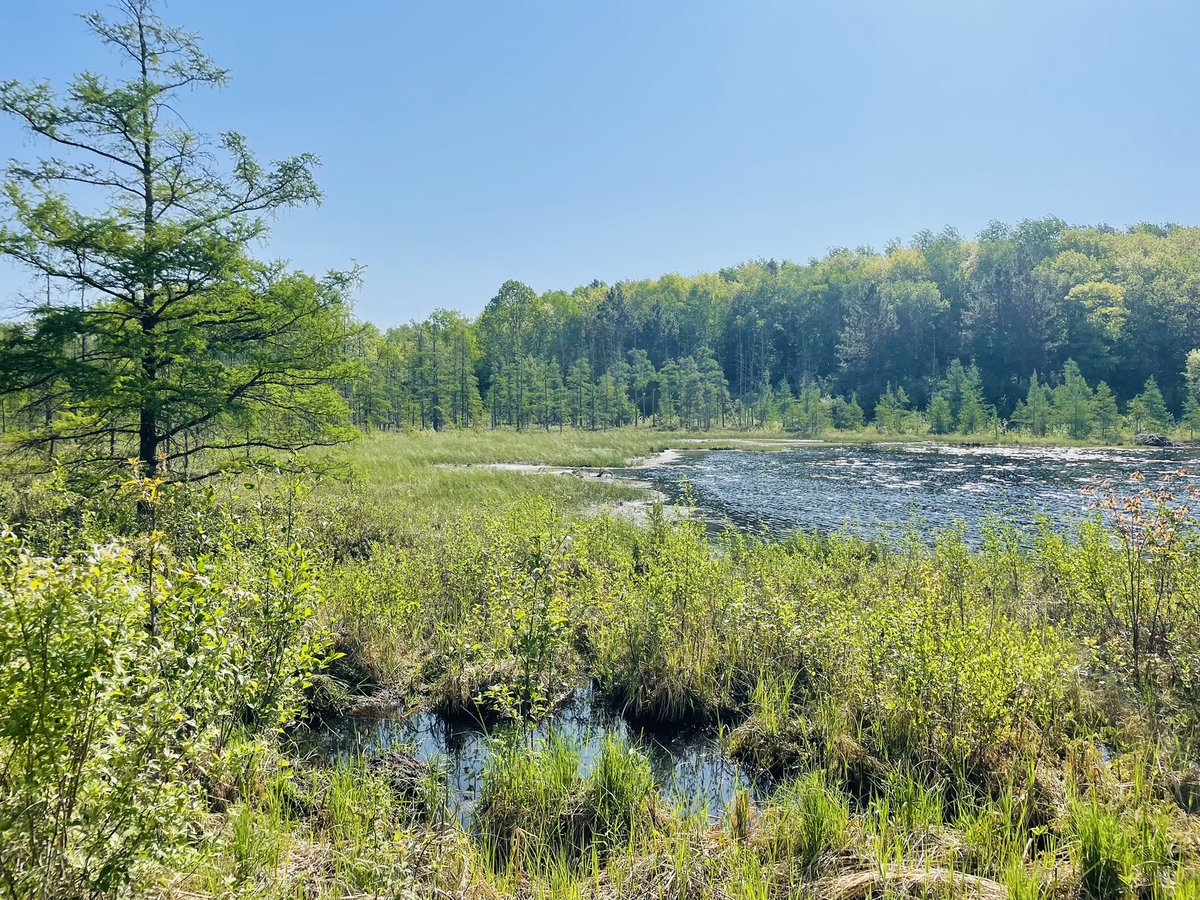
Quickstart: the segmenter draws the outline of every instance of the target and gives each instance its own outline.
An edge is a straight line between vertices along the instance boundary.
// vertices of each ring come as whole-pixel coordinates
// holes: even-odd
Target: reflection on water
[[[779,451],[745,450],[690,451],[648,473],[656,486],[674,500],[680,499],[685,478],[703,514],[715,521],[727,520],[740,527],[761,527],[776,533],[799,528],[833,531],[844,527],[865,536],[893,534],[913,523],[928,532],[942,529],[961,519],[974,539],[984,518],[995,513],[1025,529],[1034,525],[1040,515],[1062,525],[1087,513],[1089,500],[1081,491],[1101,478],[1111,479],[1121,492],[1133,493],[1127,481],[1134,472],[1144,473],[1148,484],[1182,468],[1200,470],[1200,457],[1195,450],[977,447],[928,444],[810,445]]]
[[[770,786],[751,778],[722,756],[718,740],[712,734],[695,732],[651,733],[630,725],[623,717],[598,701],[590,687],[579,690],[560,710],[537,725],[526,739],[543,742],[553,730],[567,738],[580,754],[583,775],[594,765],[607,735],[617,736],[646,756],[664,801],[690,814],[705,811],[711,816],[719,816],[738,787],[748,788],[756,795],[762,795]],[[519,738],[510,728],[489,732],[475,723],[448,720],[433,712],[378,718],[346,718],[309,735],[301,747],[326,760],[348,759],[359,755],[367,757],[392,749],[404,749],[445,772],[445,807],[466,824],[480,790],[484,767],[497,742]]]

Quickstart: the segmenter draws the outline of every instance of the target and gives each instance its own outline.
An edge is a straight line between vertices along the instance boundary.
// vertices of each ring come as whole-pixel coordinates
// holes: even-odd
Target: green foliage
[[[39,557],[9,532],[0,546],[0,756],[0,835],[5,846],[2,871],[10,893],[52,897],[62,892],[114,892],[137,874],[138,866],[176,859],[202,815],[201,773],[237,731],[276,730],[297,714],[310,673],[318,664],[326,642],[314,624],[320,601],[308,580],[306,559],[293,524],[262,507],[262,516],[243,522],[230,517],[212,539],[222,547],[222,557],[178,560],[157,530],[128,545],[112,543],[58,558]],[[145,503],[160,503],[157,482],[135,482]]]
[[[1169,873],[1172,851],[1169,834],[1170,818],[1153,809],[1128,810],[1110,807],[1093,796],[1073,802],[1071,809],[1075,838],[1073,854],[1082,876],[1082,886],[1085,896],[1102,900],[1124,898],[1134,894],[1153,895],[1163,893],[1164,877]]]
[[[1114,433],[1115,428],[1119,421],[1119,412],[1115,397],[1106,382],[1101,381],[1097,386],[1092,407],[1092,415],[1097,429],[1102,438],[1110,438]]]
[[[900,434],[909,431],[913,426],[914,418],[909,409],[909,398],[903,387],[893,389],[890,383],[874,407],[874,424],[879,431],[892,434]]]
[[[1151,376],[1146,382],[1142,392],[1133,398],[1129,404],[1128,415],[1132,430],[1136,432],[1151,431],[1168,431],[1174,424],[1174,419],[1167,407],[1161,391],[1155,378]]]
[[[824,854],[837,853],[849,844],[850,811],[845,797],[829,787],[821,773],[811,773],[787,783],[773,795],[764,824],[765,840],[772,854],[777,857],[794,859],[804,868],[812,867]]]
[[[954,417],[952,408],[948,399],[942,393],[935,393],[931,400],[927,413],[931,434],[947,434],[952,432],[954,427]]]
[[[832,412],[833,401],[825,397],[816,385],[808,384],[800,393],[795,404],[795,427],[803,435],[809,438],[819,436],[834,424]],[[861,427],[861,409],[859,415],[859,424]]]
[[[1093,393],[1086,380],[1073,360],[1068,360],[1063,369],[1062,384],[1055,388],[1053,395],[1055,419],[1071,438],[1080,439],[1088,437],[1093,429],[1093,413],[1097,400],[1097,395]]]
[[[532,747],[513,741],[497,748],[484,771],[476,821],[494,865],[501,866],[551,860],[575,861],[587,853],[605,854],[628,844],[634,836],[649,829],[655,796],[649,764],[640,754],[609,736],[589,772],[583,773],[579,751],[563,738],[554,734],[542,744]]]
[[[989,426],[996,412],[985,402],[981,372],[974,362],[968,367],[964,367],[959,359],[952,359],[930,405],[928,416],[937,429],[945,429],[935,433],[948,433],[952,428],[963,434],[972,434],[983,430]],[[1035,410],[1038,396],[1035,392],[1032,396],[1035,402]]]
[[[0,869],[17,894],[114,890],[288,896],[429,895],[473,885],[494,896],[634,894],[671,877],[691,895],[786,896],[845,884],[972,889],[1036,897],[1077,877],[1097,897],[1185,890],[1196,867],[1191,756],[1200,730],[1194,700],[1200,632],[1190,600],[1198,562],[1189,515],[1152,490],[1128,503],[1101,493],[1109,520],[1028,541],[996,521],[973,549],[959,529],[886,547],[839,534],[761,540],[730,532],[714,543],[700,522],[655,515],[646,529],[612,518],[568,519],[545,497],[383,526],[394,512],[278,475],[202,491],[135,478],[119,505],[49,490],[7,507],[62,520],[7,539],[0,612],[4,846]],[[486,761],[482,795],[467,826],[440,824],[365,765],[314,766],[276,739],[279,723],[294,717],[328,640],[321,623],[332,622],[341,652],[329,675],[406,703],[518,720]],[[525,725],[547,715],[565,692],[586,680],[631,717],[719,729],[723,748],[750,772],[772,772],[782,786],[769,796],[738,788],[717,826],[660,802],[646,757],[611,739],[591,761],[558,735],[534,744]],[[634,447],[622,431],[588,441],[554,432],[534,438],[492,435],[492,458],[579,459]],[[488,453],[477,433],[405,438],[414,457],[377,465],[366,490],[383,497],[380,479]],[[87,550],[109,531],[135,536]],[[522,476],[551,486],[576,480]],[[120,840],[97,838],[118,823]]]
[[[1032,376],[1026,398],[1023,403],[1019,403],[1013,417],[1016,422],[1031,433],[1043,438],[1049,429],[1051,420],[1051,392],[1047,387],[1039,383],[1036,371]]]
[[[1200,653],[1200,623],[1188,598],[1188,587],[1197,576],[1196,524],[1189,503],[1177,500],[1166,490],[1175,478],[1169,475],[1163,484],[1147,485],[1138,477],[1134,482],[1141,489],[1131,495],[1119,494],[1111,484],[1093,489],[1094,506],[1110,518],[1111,528],[1093,521],[1081,527],[1078,544],[1068,545],[1052,534],[1042,536],[1041,562],[1060,582],[1059,614],[1087,643],[1098,667],[1123,687],[1154,721],[1172,720],[1177,737],[1190,747],[1200,734],[1200,708],[1195,691]]]
[[[89,28],[131,70],[125,79],[111,82],[91,73],[78,74],[61,97],[47,86],[0,82],[0,108],[57,155],[10,168],[4,194],[8,223],[0,228],[0,252],[46,280],[47,296],[24,320],[0,334],[0,394],[5,400],[4,429],[21,450],[40,452],[45,459],[17,458],[27,467],[48,468],[46,458],[105,475],[135,457],[151,476],[163,466],[186,477],[202,477],[233,450],[249,455],[348,439],[345,403],[335,384],[351,378],[357,364],[343,352],[350,314],[345,296],[355,274],[334,272],[320,279],[251,259],[250,246],[266,234],[265,215],[320,199],[312,173],[318,161],[307,153],[266,167],[251,154],[242,135],[226,132],[216,145],[180,125],[180,101],[188,89],[223,86],[228,75],[205,56],[192,34],[161,22],[149,0],[126,0],[116,21],[94,14],[83,17]]]
[[[634,716],[665,722],[706,720],[727,704],[736,657],[731,655],[727,629],[737,604],[736,577],[729,562],[710,553],[701,524],[683,521],[656,527],[644,544],[637,545],[636,560],[622,560],[627,576],[614,580],[609,590],[597,594],[596,608],[597,620],[590,638],[591,668],[602,690]]]
[[[456,318],[454,343],[431,341],[450,313],[361,341],[351,354],[370,363],[362,381],[346,387],[357,402],[356,416],[363,425],[429,427],[479,422],[470,415],[436,413],[451,395],[460,410],[483,398],[492,426],[609,428],[646,422],[668,428],[788,428],[815,435],[826,423],[815,418],[827,406],[837,428],[855,430],[856,417],[841,415],[850,395],[889,434],[920,432],[917,416],[895,416],[893,409],[923,409],[934,434],[978,434],[1015,417],[1028,433],[1111,440],[1117,424],[1111,405],[1131,402],[1149,376],[1159,385],[1166,412],[1179,413],[1193,396],[1184,361],[1198,342],[1195,321],[1169,312],[1186,305],[1179,274],[1195,267],[1195,229],[1068,228],[1060,220],[1046,219],[1005,226],[995,223],[971,241],[950,230],[937,236],[926,233],[884,252],[838,249],[808,264],[751,262],[691,278],[670,275],[654,280],[591,285],[537,295],[520,282],[508,281],[476,322]],[[1152,394],[1135,405],[1133,420],[1170,422]],[[1091,406],[1089,387],[1102,381],[1109,386]],[[1033,393],[1025,379],[1035,370],[1041,377]],[[821,392],[806,402],[803,394],[815,384]]]
[[[0,709],[5,765],[0,771],[0,837],[4,842],[6,888],[16,895],[51,895],[83,885],[110,892],[131,878],[133,863],[144,854],[168,860],[197,814],[195,791],[183,775],[188,762],[204,749],[205,734],[195,734],[183,701],[197,691],[210,705],[215,699],[210,679],[218,664],[214,624],[204,611],[221,601],[195,573],[177,579],[177,591],[160,618],[160,637],[149,634],[141,581],[131,554],[110,546],[78,560],[38,559],[9,534],[1,546],[3,583],[0,587]],[[190,619],[200,612],[199,629]]]
[[[853,431],[858,431],[862,429],[864,424],[864,412],[858,401],[856,393],[852,393],[848,400],[841,397],[835,397],[831,411],[834,427],[842,430]]]

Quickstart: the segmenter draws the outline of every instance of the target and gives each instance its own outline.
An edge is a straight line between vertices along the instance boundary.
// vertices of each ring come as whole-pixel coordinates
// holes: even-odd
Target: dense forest
[[[1033,435],[1108,439],[1120,432],[1168,431],[1179,421],[1194,437],[1200,412],[1200,229],[1176,226],[1072,227],[1055,218],[992,225],[972,242],[948,228],[881,251],[837,249],[809,263],[757,261],[697,276],[591,285],[539,295],[520,281],[506,281],[476,319],[446,309],[386,332],[353,319],[347,295],[358,273],[334,273],[321,280],[255,264],[249,307],[215,312],[206,325],[204,356],[225,362],[198,381],[186,347],[196,309],[185,303],[167,336],[156,374],[171,395],[171,412],[139,454],[187,462],[199,451],[262,449],[341,440],[347,420],[362,429],[488,427],[601,429],[642,424],[693,429],[779,427],[811,436],[873,425],[882,433],[967,433],[1018,429]],[[83,444],[85,460],[125,460],[145,445],[136,402],[120,403],[131,312],[96,289],[96,274],[69,279],[80,299],[48,289],[46,303],[3,335],[8,390],[0,399],[0,427],[22,447],[60,451]],[[106,422],[81,413],[96,401],[103,385]],[[246,418],[254,419],[255,429],[231,438]]]
[[[1200,343],[1200,230],[1175,226],[1075,227],[1049,217],[1009,226],[995,222],[973,241],[950,229],[923,233],[883,251],[836,249],[804,264],[758,260],[710,274],[586,286],[539,295],[521,282],[507,281],[476,320],[446,311],[382,334],[368,326],[354,340],[351,352],[368,363],[349,395],[358,424],[440,428],[450,425],[572,426],[594,428],[652,421],[658,425],[754,427],[772,421],[814,434],[828,427],[855,428],[872,419],[889,430],[976,431],[1004,421],[1044,434],[1057,426],[1077,437],[1112,432],[1119,406],[1135,400],[1130,425],[1138,430],[1166,428],[1174,415],[1194,419],[1195,364],[1187,376],[1187,353]]]

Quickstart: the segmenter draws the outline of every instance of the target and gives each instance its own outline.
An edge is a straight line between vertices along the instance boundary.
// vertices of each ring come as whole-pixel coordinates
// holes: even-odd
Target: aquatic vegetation
[[[819,772],[813,772],[785,784],[773,795],[763,811],[757,838],[772,858],[794,860],[801,868],[813,866],[824,856],[840,853],[850,846],[851,838],[849,827],[851,816],[848,800],[840,791],[830,787],[825,777]]]
[[[574,861],[581,856],[604,857],[636,840],[638,834],[653,827],[656,795],[648,763],[638,752],[612,738],[606,740],[588,772],[582,772],[581,754],[565,739],[553,733],[547,741],[533,748],[511,741],[495,751],[486,768],[476,815],[485,853],[496,867],[519,865],[525,868],[543,859]]]
[[[3,668],[5,846],[0,864],[15,893],[32,883],[189,896],[424,894],[610,897],[643,893],[761,897],[974,892],[999,897],[1185,895],[1200,874],[1196,762],[1194,567],[1200,563],[1189,515],[1143,505],[1125,533],[1092,519],[1070,532],[1046,525],[1032,542],[995,520],[972,545],[960,529],[883,544],[847,534],[798,534],[781,541],[730,531],[714,538],[701,521],[662,514],[643,527],[610,516],[570,517],[548,497],[524,496],[507,506],[462,511],[400,534],[365,522],[352,532],[329,524],[328,493],[272,474],[202,493],[132,483],[125,506],[149,492],[161,528],[97,543],[96,536],[121,533],[120,513],[54,502],[53,486],[36,502],[47,518],[6,541],[0,637],[13,664]],[[481,752],[469,799],[450,808],[446,767],[400,742],[364,758],[303,753],[279,727],[300,717],[337,716],[350,707],[405,715],[416,709],[473,722]],[[575,744],[553,726],[582,689],[594,709],[644,727],[698,729],[746,771],[705,813],[679,802],[646,745],[609,736]],[[75,799],[61,793],[58,745],[77,748],[81,789]],[[137,826],[96,852],[85,837],[138,811]],[[133,680],[109,691],[97,671],[127,671]],[[503,724],[505,737],[478,734]]]

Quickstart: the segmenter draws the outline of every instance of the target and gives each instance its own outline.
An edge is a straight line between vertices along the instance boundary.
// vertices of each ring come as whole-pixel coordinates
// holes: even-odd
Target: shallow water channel
[[[443,807],[466,825],[470,822],[472,809],[479,795],[485,767],[497,741],[513,740],[544,741],[554,732],[570,741],[580,754],[583,775],[593,766],[609,734],[621,739],[646,757],[664,802],[687,813],[720,817],[737,788],[747,788],[753,796],[761,796],[771,789],[769,783],[748,774],[723,756],[716,734],[695,731],[651,732],[635,726],[596,697],[590,686],[580,688],[559,709],[536,725],[530,734],[520,735],[511,726],[489,730],[471,721],[449,720],[433,712],[395,713],[378,717],[347,716],[308,735],[301,746],[327,761],[348,760],[360,756],[367,758],[399,748],[445,772]]]

